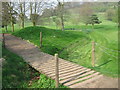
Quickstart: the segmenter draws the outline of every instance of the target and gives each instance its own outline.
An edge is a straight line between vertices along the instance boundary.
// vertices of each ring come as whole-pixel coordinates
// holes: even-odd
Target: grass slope
[[[50,54],[54,55],[54,54],[59,52],[65,47],[66,47],[71,44],[75,42],[79,39],[80,40],[84,38],[85,39],[87,39],[87,36],[86,36],[82,33],[79,31],[73,32],[75,31],[67,31],[63,32],[59,30],[56,30],[43,27],[39,27],[35,26],[37,27],[29,27],[25,28],[22,30],[21,30],[18,32],[13,33],[13,35],[20,37],[26,40],[28,40],[38,46],[39,46],[40,42],[39,44],[40,40],[39,38],[40,36],[40,32],[42,32],[43,40],[43,44],[42,51],[43,51]]]
[[[112,22],[106,21],[102,23],[102,24],[94,26],[94,31],[91,26],[92,25],[88,25],[87,27],[84,25],[77,26],[77,28],[80,30],[67,30],[63,32],[64,31],[57,30],[41,27],[28,27],[18,32],[13,33],[13,35],[20,37],[26,40],[28,40],[38,46],[39,46],[39,34],[42,30],[43,36],[43,46],[41,50],[52,55],[53,55],[58,52],[60,57],[65,59],[76,63],[84,66],[90,68],[94,69],[106,75],[110,76],[117,77],[118,71],[118,61],[117,56],[118,58],[118,54],[116,51],[118,50],[118,43],[117,36],[116,34],[118,33],[116,24]],[[101,50],[100,50],[98,45],[96,46],[96,50],[95,54],[96,58],[96,67],[93,68],[91,65],[91,41],[93,41],[93,40],[100,45],[105,47],[104,49],[102,46],[102,48],[105,52]],[[116,50],[115,51],[115,52],[110,52],[112,51],[109,49]],[[107,50],[105,48],[108,48],[110,48],[106,51]],[[74,26],[71,26],[68,28],[72,27]],[[108,54],[104,53],[107,52],[107,53]],[[76,28],[76,26],[74,27]],[[62,53],[59,53],[60,52]],[[113,56],[115,57],[112,57]]]
[[[55,88],[55,81],[50,79],[51,78],[46,77],[44,74],[40,74],[40,73],[36,71],[32,68],[26,63],[24,61],[22,58],[11,52],[6,49],[3,48],[3,52],[2,55],[5,60],[3,60],[2,73],[2,86],[4,89],[7,88]],[[65,86],[61,85],[60,84],[60,88],[66,88]]]

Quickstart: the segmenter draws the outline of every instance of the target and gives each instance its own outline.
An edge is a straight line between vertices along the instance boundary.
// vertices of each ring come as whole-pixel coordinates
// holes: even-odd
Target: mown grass
[[[59,30],[49,29],[50,28],[41,27],[35,26],[37,27],[29,27],[25,28],[22,30],[21,30],[18,32],[13,33],[13,35],[20,37],[26,40],[28,40],[38,46],[40,45],[40,32],[42,32],[43,40],[42,51],[50,54],[53,55],[56,53],[58,53],[65,47],[72,43],[73,43],[79,39],[80,41],[82,38],[86,38],[87,40],[87,36],[83,36],[85,35],[79,31],[73,32],[75,31],[67,31],[63,32]]]
[[[117,35],[118,31],[117,27],[115,23],[108,21],[106,21],[99,25],[95,25],[93,30],[91,25],[86,26],[82,24],[82,25],[75,26],[74,28],[76,28],[79,30],[68,30],[64,31],[56,30],[48,28],[42,27],[28,27],[18,32],[13,33],[13,35],[20,37],[26,40],[28,40],[38,46],[39,46],[39,41],[40,43],[39,36],[40,34],[38,33],[42,32],[43,34],[43,46],[41,49],[43,52],[48,53],[52,55],[53,55],[58,52],[60,57],[73,62],[81,65],[86,67],[94,69],[106,75],[110,76],[117,77],[118,73],[118,59],[117,59],[111,56],[119,57],[117,56],[119,55],[115,52],[107,51],[105,52],[110,53],[110,55],[106,55],[106,53],[100,50],[98,45],[97,47],[96,45],[96,53],[95,51],[96,59],[96,67],[93,68],[91,64],[91,51],[92,45],[91,47],[91,42],[94,41],[102,46],[115,50],[118,50],[118,44]],[[73,28],[73,26],[68,26],[65,28]]]
[[[45,76],[45,75],[38,72],[32,68],[25,62],[24,61],[22,58],[11,52],[4,48],[3,49],[2,55],[4,59],[3,61],[2,72],[2,85],[3,89],[8,88],[55,88],[55,81]],[[58,87],[62,88],[66,88],[65,86],[61,85]]]

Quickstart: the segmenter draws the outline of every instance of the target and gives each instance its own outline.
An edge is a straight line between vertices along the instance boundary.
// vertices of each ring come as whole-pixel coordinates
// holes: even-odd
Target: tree
[[[63,2],[59,2],[61,1],[57,0],[58,2],[58,6],[56,8],[56,16],[58,16],[61,20],[61,27],[63,28],[61,28],[63,32],[64,29],[64,0],[63,1]]]
[[[10,14],[10,20],[12,28],[13,33],[14,31],[14,24],[16,23],[16,19],[15,15],[17,15],[17,13],[14,9],[14,3],[10,2],[9,1],[8,6]]]
[[[30,19],[33,24],[33,26],[37,26],[36,25],[40,16],[43,11],[43,7],[45,3],[41,0],[41,2],[30,2]]]
[[[98,18],[98,16],[94,14],[93,15],[89,17],[87,24],[92,24],[94,27],[94,24],[98,24],[102,23]]]
[[[2,2],[2,27],[5,27],[6,29],[6,33],[8,31],[7,28],[7,27],[10,23],[10,15],[8,6],[8,2]]]
[[[21,27],[24,28],[24,22],[25,10],[25,2],[19,2],[19,17],[21,21]]]

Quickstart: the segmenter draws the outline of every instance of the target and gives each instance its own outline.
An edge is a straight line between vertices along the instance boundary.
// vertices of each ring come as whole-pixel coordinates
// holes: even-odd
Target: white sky
[[[64,0],[66,2],[66,1],[69,2],[119,2],[119,0]],[[23,1],[28,2],[36,2],[34,1],[38,2],[42,0],[0,0],[0,1],[5,2],[11,1],[14,2],[19,2],[17,1],[25,2]],[[54,1],[58,1],[56,0],[49,0],[50,2]],[[60,0],[60,1],[64,1],[62,0]],[[45,1],[46,0],[44,0],[44,1]]]

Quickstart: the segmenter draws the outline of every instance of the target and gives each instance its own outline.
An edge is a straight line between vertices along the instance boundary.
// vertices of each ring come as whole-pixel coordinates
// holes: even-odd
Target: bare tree
[[[8,31],[7,28],[7,27],[10,23],[10,17],[8,5],[8,2],[2,2],[2,27],[5,27],[6,29],[6,33]]]
[[[14,25],[16,22],[16,17],[14,17],[18,14],[17,13],[14,9],[14,3],[10,2],[9,1],[8,5],[10,16],[10,20],[12,28],[12,32],[14,32]]]
[[[41,0],[41,2],[30,2],[30,19],[33,24],[33,26],[36,26],[37,23],[40,15],[43,11],[44,2]]]
[[[24,28],[24,23],[25,11],[25,2],[19,2],[19,7],[20,11],[19,9],[20,14],[19,12],[19,17],[21,20],[21,27]]]
[[[58,8],[57,6],[58,15],[60,18],[61,19],[62,31],[64,30],[64,4],[64,0],[63,1],[63,2],[62,2],[58,0],[57,0],[58,2]]]

